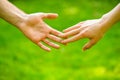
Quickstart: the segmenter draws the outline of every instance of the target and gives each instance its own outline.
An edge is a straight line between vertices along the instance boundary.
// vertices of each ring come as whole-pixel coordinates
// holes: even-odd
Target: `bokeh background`
[[[0,20],[0,80],[120,80],[120,23],[115,24],[106,34],[103,39],[102,39],[93,47],[92,48],[85,52],[82,51],[82,47],[88,40],[89,39],[84,39],[71,43],[66,46],[60,44],[61,46],[62,47],[58,50],[52,48],[52,51],[50,52],[49,53],[41,49],[25,37],[18,29],[1,19]],[[61,31],[66,28],[71,26],[81,21],[100,18],[101,16],[109,11],[117,5],[120,1],[118,0],[10,0],[11,2],[21,9],[27,13],[44,12],[51,12],[58,13],[59,17],[55,20],[45,20],[46,24],[47,23],[54,28],[59,30]]]

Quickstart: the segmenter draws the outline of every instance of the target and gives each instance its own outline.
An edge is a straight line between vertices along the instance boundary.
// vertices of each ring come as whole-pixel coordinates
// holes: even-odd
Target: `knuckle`
[[[86,32],[83,32],[79,35],[83,36],[86,36]]]

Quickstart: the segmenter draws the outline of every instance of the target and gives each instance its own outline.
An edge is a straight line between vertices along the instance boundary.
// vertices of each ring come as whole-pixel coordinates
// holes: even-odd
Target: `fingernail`
[[[62,34],[57,35],[60,37],[61,37],[64,35]]]
[[[49,52],[52,50],[50,49],[46,50]]]
[[[61,46],[57,45],[56,48],[59,49],[60,47]]]
[[[65,41],[61,41],[62,44],[66,44]]]

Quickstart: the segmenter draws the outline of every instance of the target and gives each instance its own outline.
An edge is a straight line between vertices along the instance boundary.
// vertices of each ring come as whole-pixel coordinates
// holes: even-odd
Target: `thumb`
[[[54,19],[58,17],[58,14],[54,13],[44,13],[42,16],[43,19]]]
[[[97,43],[97,40],[93,39],[92,38],[89,42],[84,45],[83,50],[84,51],[90,48]]]

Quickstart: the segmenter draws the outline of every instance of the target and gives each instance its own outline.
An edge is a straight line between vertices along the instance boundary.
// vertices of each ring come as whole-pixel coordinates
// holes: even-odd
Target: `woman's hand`
[[[60,36],[63,37],[69,37],[69,38],[62,41],[62,43],[65,43],[63,44],[73,42],[84,38],[88,38],[91,40],[86,44],[84,45],[83,50],[85,50],[89,48],[90,48],[100,40],[103,36],[107,29],[105,29],[106,27],[105,26],[107,25],[103,25],[102,22],[104,20],[98,19],[94,19],[96,20],[89,20],[82,22],[79,23],[69,28],[64,30],[63,32],[65,33]]]

